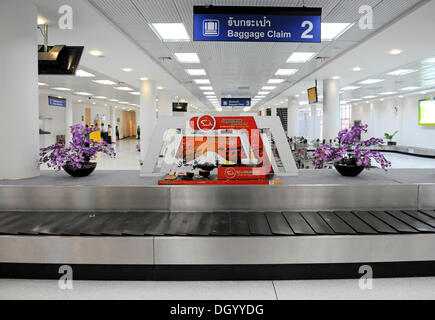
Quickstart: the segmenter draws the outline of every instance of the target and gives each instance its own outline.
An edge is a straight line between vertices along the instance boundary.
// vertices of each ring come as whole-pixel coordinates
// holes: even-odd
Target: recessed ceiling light
[[[108,101],[114,102],[118,102],[120,100],[116,99],[109,99]]]
[[[344,87],[340,90],[346,91],[350,91],[355,90],[361,88],[357,86],[347,86],[345,87]]]
[[[210,84],[210,80],[206,79],[194,79],[195,83],[200,84]]]
[[[399,95],[399,98],[404,98],[404,96],[403,95]]]
[[[267,96],[262,95],[258,95],[253,98],[258,99],[262,99],[266,97]]]
[[[332,79],[334,80],[338,80],[341,78],[338,76],[333,76]]]
[[[363,101],[361,100],[363,99],[359,99],[355,98],[350,100],[353,102]]]
[[[275,74],[275,75],[280,76],[290,76],[294,74],[299,70],[297,69],[278,69],[276,73]]]
[[[47,23],[47,20],[41,16],[38,16],[37,19],[37,25],[43,25]]]
[[[332,41],[338,38],[353,26],[353,23],[322,23],[321,26],[321,40],[324,41]]]
[[[380,93],[380,95],[392,95],[398,93],[396,92],[382,92],[384,93]]]
[[[115,89],[122,91],[133,91],[133,89],[129,87],[121,86],[119,87],[115,87]]]
[[[402,53],[404,51],[400,49],[393,49],[389,51],[389,54],[392,55],[398,55]]]
[[[382,98],[381,97],[380,101],[384,101],[386,99]]]
[[[312,59],[318,53],[314,52],[293,52],[289,58],[288,57],[287,63],[305,63]]]
[[[92,80],[93,82],[103,85],[115,85],[116,83],[116,82],[109,80]]]
[[[142,77],[140,78],[138,79],[142,81],[146,81],[149,79],[146,77]]]
[[[88,96],[92,96],[92,94],[87,92],[74,92],[74,94],[79,95]]]
[[[213,89],[213,87],[211,86],[202,86],[198,88],[201,90],[206,91],[214,90]]]
[[[266,83],[271,84],[279,84],[284,82],[286,80],[284,79],[271,79]]]
[[[76,71],[75,75],[78,77],[95,77],[95,75],[86,71],[82,70],[80,70],[80,69]]]
[[[385,81],[384,79],[369,79],[359,82],[359,84],[366,85],[368,85],[378,83]]]
[[[157,88],[156,86],[157,90],[162,90],[165,88],[162,86],[157,86]]]
[[[388,75],[395,76],[402,76],[412,73],[417,72],[417,70],[409,69],[398,69],[398,70],[388,73]]]
[[[189,41],[190,38],[185,27],[183,23],[154,23],[149,25],[151,28],[162,41]]]
[[[358,72],[362,70],[361,67],[357,66],[351,69],[353,70],[351,71]]]
[[[96,96],[93,98],[98,99],[107,99],[107,97],[103,96]]]
[[[123,102],[118,102],[121,104],[130,104],[128,102],[122,101]]]
[[[200,63],[200,60],[197,54],[198,53],[174,53],[175,56],[180,63]]]
[[[206,75],[206,71],[203,69],[185,69],[185,70],[189,75],[194,76],[199,76]]]
[[[51,88],[52,90],[63,91],[72,91],[72,89],[61,87],[57,87],[55,88]]]
[[[416,90],[420,89],[420,87],[410,86],[411,87],[406,87],[399,90],[401,91],[409,91]]]
[[[130,94],[135,95],[140,95],[140,92],[135,91],[133,92],[129,92]]]
[[[264,96],[270,94],[270,92],[266,91],[259,91],[258,94],[260,96]]]
[[[48,84],[44,83],[38,82],[38,86],[48,86]]]
[[[260,89],[263,90],[273,90],[277,88],[274,86],[264,86]]]
[[[127,72],[131,72],[134,70],[131,68],[125,67],[127,68],[122,68],[122,71]]]
[[[92,50],[88,52],[90,53],[89,54],[93,55],[94,56],[100,57],[103,56],[103,52],[98,50]]]
[[[215,92],[211,91],[207,92],[204,92],[204,95],[215,95]]]
[[[363,97],[363,99],[370,99],[377,98],[377,96],[370,95],[368,96]]]
[[[302,101],[298,104],[301,105],[308,105],[308,101]]]

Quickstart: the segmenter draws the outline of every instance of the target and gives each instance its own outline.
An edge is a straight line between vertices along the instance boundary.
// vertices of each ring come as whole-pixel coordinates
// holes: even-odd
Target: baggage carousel
[[[0,277],[17,278],[40,278],[59,279],[59,266],[72,265],[75,279],[214,280],[297,279],[360,278],[360,266],[367,265],[372,267],[374,277],[435,276],[435,170],[390,170],[387,174],[380,170],[367,171],[357,179],[340,177],[332,170],[302,171],[299,177],[285,178],[282,186],[156,186],[154,180],[139,178],[136,171],[97,171],[91,176],[77,181],[61,173],[43,172],[39,178],[16,181],[0,181]]]

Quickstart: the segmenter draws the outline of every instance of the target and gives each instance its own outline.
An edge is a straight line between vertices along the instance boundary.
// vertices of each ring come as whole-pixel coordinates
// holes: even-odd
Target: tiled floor
[[[360,290],[357,280],[287,281],[228,281],[182,282],[100,281],[75,281],[73,290],[59,290],[57,281],[49,280],[12,280],[4,279],[0,280],[0,299],[113,299],[180,300],[258,300],[331,299],[425,299],[435,300],[435,278],[403,278],[399,279],[373,279],[373,290]]]

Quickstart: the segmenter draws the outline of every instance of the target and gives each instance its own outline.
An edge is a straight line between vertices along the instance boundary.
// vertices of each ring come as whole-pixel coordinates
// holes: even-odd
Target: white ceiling
[[[318,56],[331,60],[359,43],[422,1],[416,0],[286,0],[175,0],[146,1],[142,0],[88,0],[98,10],[148,53],[150,57],[163,66],[165,70],[180,82],[199,99],[206,103],[206,99],[197,85],[191,83],[192,78],[183,70],[188,67],[202,67],[206,70],[212,86],[218,97],[231,96],[236,97],[254,97],[279,68],[291,68],[296,67],[285,62],[293,51],[309,51],[318,52]],[[374,30],[360,30],[357,23],[343,35],[335,41],[317,44],[281,43],[217,42],[162,42],[149,27],[148,23],[183,22],[192,39],[193,21],[193,6],[209,4],[218,5],[263,6],[292,6],[299,7],[304,4],[310,7],[323,7],[322,22],[343,22],[352,23],[357,22],[360,17],[358,10],[361,5],[371,5],[374,10]],[[306,64],[295,65],[300,71],[279,86],[270,97],[274,96],[282,92],[321,67],[324,62],[314,59]],[[173,56],[178,52],[197,52],[202,63],[193,65],[180,64]],[[173,57],[171,61],[161,62],[158,57]]]

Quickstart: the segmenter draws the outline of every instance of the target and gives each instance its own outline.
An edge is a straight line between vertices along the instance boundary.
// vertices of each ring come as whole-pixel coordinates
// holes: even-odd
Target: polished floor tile
[[[239,300],[247,299],[252,300],[276,300],[275,292],[271,281],[215,281],[193,282],[119,281],[74,281],[74,288],[71,290],[60,290],[58,286],[58,282],[53,280],[26,280],[2,279],[0,282],[0,299],[104,299],[114,300],[123,299],[166,300]]]

